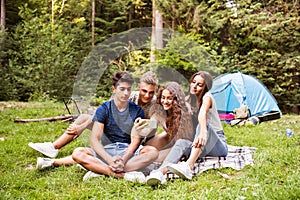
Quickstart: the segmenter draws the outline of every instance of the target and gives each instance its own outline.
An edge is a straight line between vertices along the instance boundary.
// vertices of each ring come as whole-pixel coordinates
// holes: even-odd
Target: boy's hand
[[[116,173],[120,173],[125,172],[124,165],[124,163],[121,157],[119,156],[114,156],[113,158],[113,162],[108,166]]]

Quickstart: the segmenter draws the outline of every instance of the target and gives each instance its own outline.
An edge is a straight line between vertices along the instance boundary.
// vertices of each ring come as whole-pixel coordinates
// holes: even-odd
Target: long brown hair
[[[195,76],[200,75],[204,80],[204,85],[203,89],[200,93],[200,94],[196,96],[197,95],[189,94],[189,98],[188,98],[190,103],[192,107],[193,108],[197,108],[195,109],[199,110],[202,104],[203,98],[203,97],[207,91],[208,92],[211,89],[213,81],[212,77],[208,72],[204,71],[200,71],[192,75],[192,77],[190,79],[190,84],[192,83],[195,77]]]
[[[166,117],[166,127],[167,129],[165,130],[170,137],[170,139],[173,139],[176,135],[176,138],[180,138],[191,139],[189,136],[192,132],[191,117],[188,111],[188,109],[185,100],[185,95],[181,87],[178,83],[174,82],[169,82],[162,86],[160,87],[158,91],[156,103],[157,104],[161,105],[161,99],[162,93],[165,89],[169,90],[172,95],[174,100],[173,104],[168,113]]]

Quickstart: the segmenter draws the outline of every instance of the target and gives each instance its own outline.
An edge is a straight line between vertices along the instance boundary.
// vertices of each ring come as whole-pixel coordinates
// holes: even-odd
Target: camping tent
[[[229,73],[223,74],[215,78],[213,84],[212,88],[210,91],[214,97],[216,101],[217,106],[219,113],[232,113],[235,108],[238,108],[242,105],[248,105],[249,111],[252,116],[256,115],[260,115],[264,113],[274,113],[272,112],[280,113],[281,117],[281,112],[279,108],[275,99],[268,89],[258,80],[252,76],[244,74],[238,71],[234,71],[233,73]]]

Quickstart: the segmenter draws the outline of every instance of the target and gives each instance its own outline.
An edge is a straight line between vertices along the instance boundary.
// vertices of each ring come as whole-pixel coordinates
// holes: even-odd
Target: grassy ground
[[[174,180],[170,181],[165,185],[154,187],[125,181],[107,177],[102,177],[81,182],[85,171],[76,166],[54,168],[42,171],[35,170],[36,158],[42,155],[28,147],[29,142],[53,141],[61,134],[69,124],[61,122],[14,123],[15,118],[35,118],[59,116],[64,108],[61,103],[40,103],[22,104],[10,102],[8,103],[0,102],[0,171],[1,175],[0,182],[0,199],[300,199],[300,115],[284,115],[281,119],[262,123],[254,127],[231,127],[224,124],[224,129],[229,144],[240,146],[250,146],[259,148],[254,155],[255,161],[254,166],[248,166],[240,171],[231,169],[209,170],[195,177],[192,181]],[[62,149],[59,154],[59,158],[70,154],[75,147],[79,146],[88,145],[88,139],[90,132],[86,131],[82,137]],[[293,137],[287,137],[285,131],[288,127],[294,131]],[[230,179],[222,177],[218,172],[229,175]]]

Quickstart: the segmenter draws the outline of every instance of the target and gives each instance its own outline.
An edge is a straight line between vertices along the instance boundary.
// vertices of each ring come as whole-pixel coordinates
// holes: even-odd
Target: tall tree
[[[94,47],[95,43],[95,0],[92,0],[92,9],[91,20],[91,24],[92,32],[91,30],[92,40],[92,47]]]
[[[150,62],[154,62],[156,61],[155,54],[155,50],[164,48],[163,47],[163,20],[162,15],[158,9],[156,7],[155,0],[153,0],[152,3],[152,28],[151,43],[151,47]]]
[[[5,29],[6,23],[5,25],[6,21],[6,18],[5,20],[6,16],[6,13],[5,0],[1,0],[1,14],[0,27],[1,25],[0,29],[0,33],[4,31]]]

